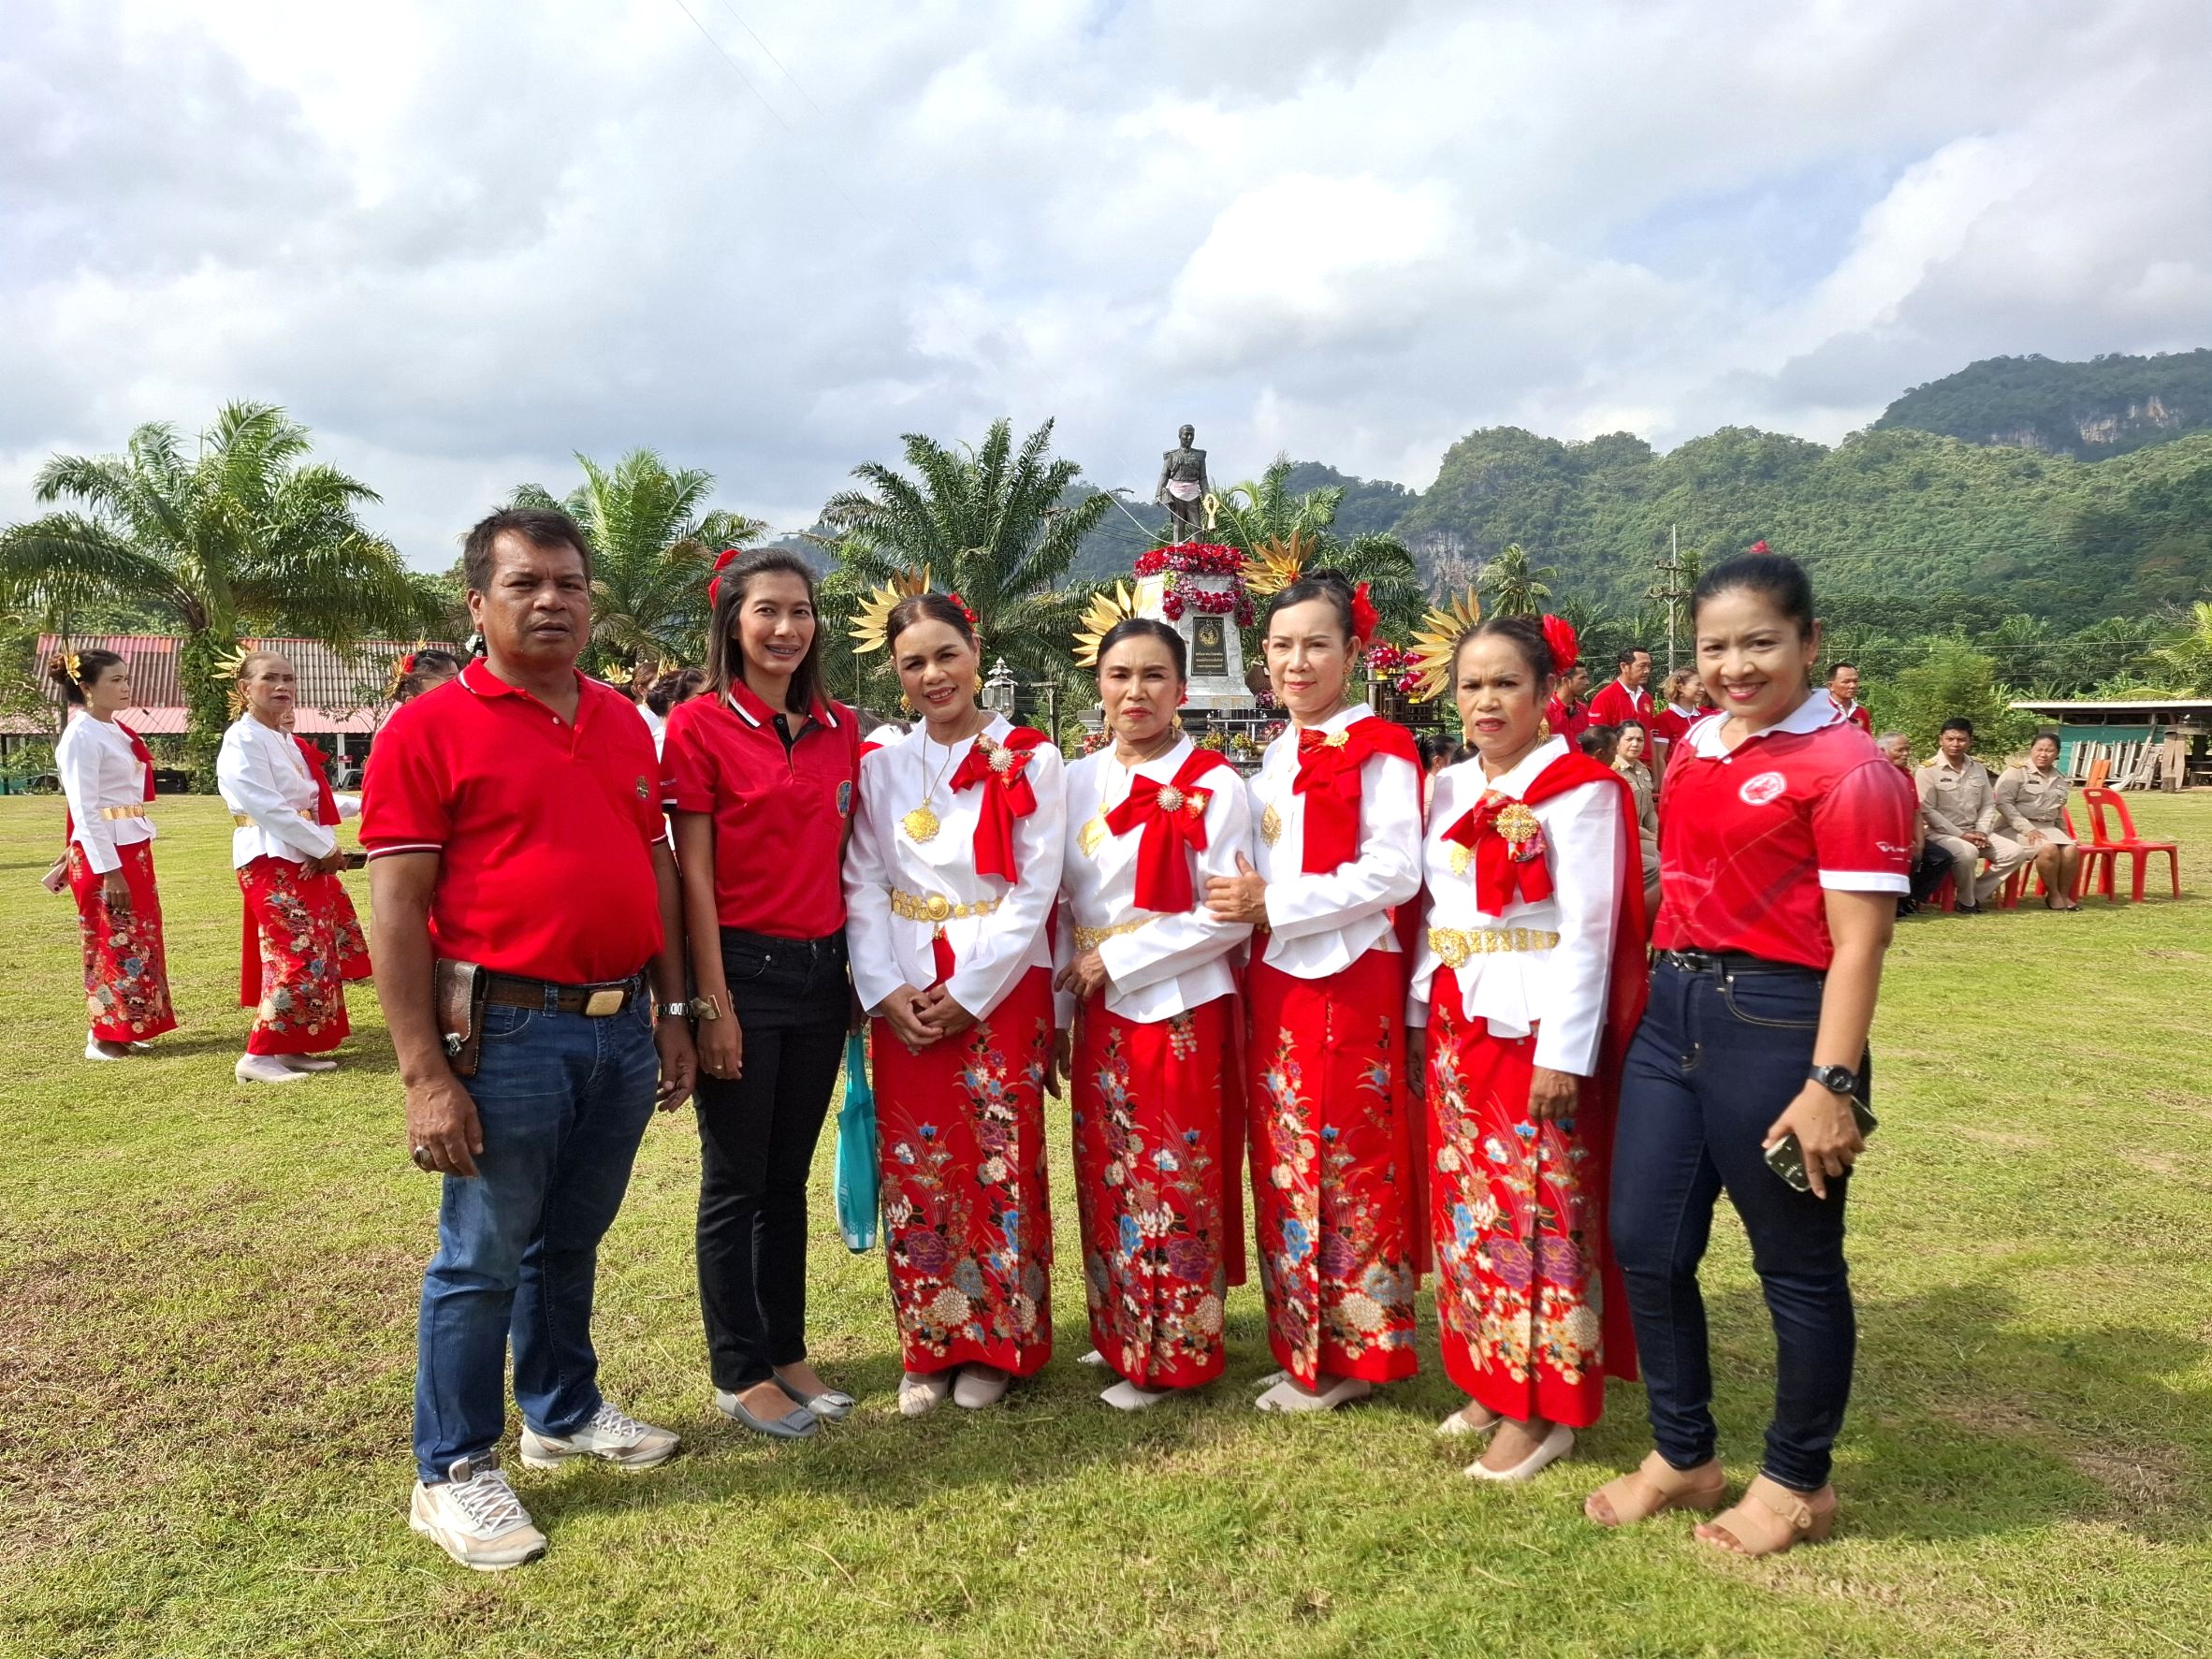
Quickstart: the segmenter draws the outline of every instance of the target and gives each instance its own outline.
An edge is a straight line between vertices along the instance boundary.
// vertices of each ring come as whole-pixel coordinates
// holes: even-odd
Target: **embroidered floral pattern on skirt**
[[[66,871],[80,918],[89,1033],[95,1039],[114,1042],[143,1041],[177,1028],[167,979],[163,924],[150,842],[139,842],[116,849],[131,902],[127,915],[111,914],[103,895],[103,877],[92,871],[80,844],[70,843]]]
[[[973,1361],[1025,1376],[1041,1370],[1053,1351],[1049,1288],[1053,1248],[1041,1090],[1054,1034],[1050,972],[1040,967],[1026,971],[998,1007],[966,1032],[912,1055],[880,1018],[873,1023],[871,1042],[890,1290],[907,1372],[925,1375]]]
[[[1502,1039],[1462,1011],[1455,975],[1439,971],[1434,982],[1429,1058],[1430,1201],[1438,1283],[1439,1340],[1448,1375],[1478,1404],[1521,1422],[1535,1417],[1578,1428],[1593,1425],[1602,1414],[1607,1361],[1602,1275],[1604,1191],[1593,1149],[1571,1119],[1534,1125],[1526,1117],[1536,1038]]]
[[[1224,1076],[1228,1070],[1230,998],[1224,997],[1166,1021],[1141,1025],[1113,1014],[1096,997],[1079,1012],[1071,1084],[1078,1194],[1086,1299],[1094,1344],[1117,1374],[1136,1385],[1156,1389],[1193,1387],[1218,1377],[1225,1366],[1223,1332],[1227,1272],[1222,1182],[1239,1177],[1222,1144]]]
[[[264,855],[237,871],[242,895],[259,932],[262,976],[261,993],[246,1050],[256,1055],[319,1054],[334,1048],[349,1034],[349,1025],[335,940],[334,877],[308,874],[299,863]]]
[[[1416,1372],[1412,1201],[1405,1162],[1412,1156],[1406,1103],[1401,1090],[1403,982],[1397,961],[1388,953],[1369,952],[1341,974],[1308,982],[1256,963],[1249,977],[1253,1036],[1249,1068],[1256,1226],[1272,1352],[1279,1363],[1308,1389],[1324,1374],[1385,1383]]]

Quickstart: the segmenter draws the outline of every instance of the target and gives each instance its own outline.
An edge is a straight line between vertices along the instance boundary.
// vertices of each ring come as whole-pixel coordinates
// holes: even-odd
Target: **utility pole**
[[[1684,570],[1680,558],[1678,527],[1670,522],[1668,556],[1654,565],[1662,579],[1648,590],[1647,599],[1665,604],[1666,614],[1667,644],[1667,672],[1671,676],[1675,669],[1677,658],[1676,640],[1679,604],[1688,596],[1681,584]]]

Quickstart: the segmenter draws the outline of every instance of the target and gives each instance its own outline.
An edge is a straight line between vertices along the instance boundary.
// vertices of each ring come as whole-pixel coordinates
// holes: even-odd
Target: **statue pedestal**
[[[1183,575],[1176,578],[1178,594],[1184,601],[1183,615],[1171,622],[1184,639],[1188,665],[1186,707],[1203,710],[1251,709],[1254,701],[1245,682],[1240,635],[1232,611],[1215,615],[1201,611],[1194,601],[1197,594],[1232,595],[1235,585],[1233,577]],[[1164,619],[1165,584],[1162,578],[1147,578],[1140,587],[1140,613]]]

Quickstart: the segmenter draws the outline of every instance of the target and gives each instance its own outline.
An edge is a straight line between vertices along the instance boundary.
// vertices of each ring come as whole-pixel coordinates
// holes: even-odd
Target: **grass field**
[[[164,802],[159,857],[181,1030],[151,1060],[85,1064],[74,911],[35,885],[58,834],[57,802],[0,801],[0,1653],[59,1655],[1232,1653],[2074,1655],[2212,1652],[2212,1089],[2205,1079],[2212,963],[2212,795],[2141,804],[2142,831],[2182,839],[2189,900],[1903,926],[1877,1029],[1884,1126],[1853,1196],[1862,1363],[1837,1478],[1845,1510],[1836,1543],[1751,1564],[1695,1546],[1681,1517],[1608,1535],[1580,1520],[1581,1494],[1645,1450],[1639,1390],[1621,1386],[1575,1460],[1521,1490],[1477,1488],[1429,1434],[1454,1403],[1425,1335],[1422,1377],[1324,1420],[1260,1417],[1244,1384],[1270,1368],[1256,1290],[1233,1299],[1230,1378],[1201,1399],[1129,1419],[1095,1403],[1063,1179],[1055,1364],[1001,1411],[901,1420],[881,1258],[844,1252],[822,1186],[812,1256],[818,1362],[865,1404],[811,1443],[774,1447],[710,1410],[691,1268],[695,1143],[687,1113],[656,1123],[603,1261],[598,1329],[609,1397],[683,1433],[686,1454],[655,1473],[515,1471],[552,1544],[545,1562],[498,1578],[465,1573],[405,1529],[415,1294],[433,1240],[434,1186],[405,1162],[393,1066],[372,995],[357,996],[345,1071],[282,1091],[235,1085],[237,903],[217,802]],[[1747,1477],[1764,1419],[1772,1346],[1739,1233],[1724,1223],[1710,1270],[1724,1456]]]

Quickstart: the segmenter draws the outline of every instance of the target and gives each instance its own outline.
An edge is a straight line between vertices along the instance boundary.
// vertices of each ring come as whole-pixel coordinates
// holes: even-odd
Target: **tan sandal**
[[[1726,1478],[1717,1458],[1688,1471],[1677,1470],[1655,1450],[1636,1470],[1603,1486],[1585,1501],[1585,1515],[1592,1522],[1607,1528],[1632,1524],[1666,1510],[1681,1508],[1710,1514],[1725,1501]]]
[[[1741,1502],[1720,1518],[1696,1528],[1695,1536],[1711,1546],[1754,1559],[1787,1550],[1801,1542],[1825,1542],[1832,1532],[1838,1505],[1832,1485],[1807,1495],[1784,1487],[1762,1475],[1753,1479]]]

